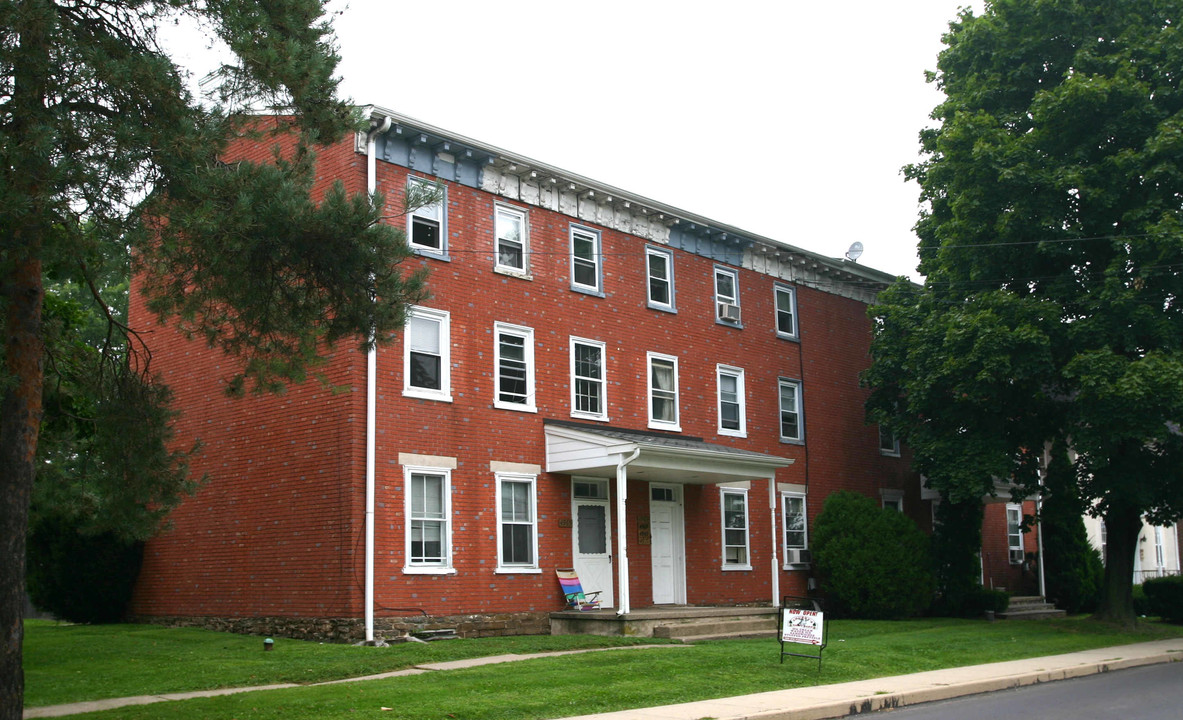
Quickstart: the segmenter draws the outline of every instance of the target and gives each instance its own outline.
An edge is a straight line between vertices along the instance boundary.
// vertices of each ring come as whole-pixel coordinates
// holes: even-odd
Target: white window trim
[[[736,270],[716,265],[712,277],[712,288],[715,305],[716,322],[732,327],[743,327],[742,318],[742,306],[740,300],[739,274]],[[734,297],[721,296],[718,291],[718,278],[721,274],[731,277],[734,291]],[[723,303],[728,303],[736,306],[740,311],[740,319],[736,321],[724,320],[720,312],[720,308]]]
[[[494,213],[494,271],[501,273],[523,278],[530,279],[529,216],[525,210],[511,205],[496,203]],[[503,213],[516,216],[520,219],[522,254],[522,268],[502,264],[500,258],[500,238],[497,233],[498,216]]]
[[[538,547],[538,512],[536,476],[531,474],[509,473],[500,472],[495,474],[495,498],[497,557],[497,567],[494,573],[505,574],[540,574]],[[502,510],[502,488],[503,482],[529,483],[532,554],[533,562],[526,564],[508,564],[503,560],[503,529],[504,521],[501,515]]]
[[[676,313],[676,298],[674,276],[674,257],[672,251],[655,247],[647,246],[645,250],[646,254],[646,294],[648,307],[659,310]],[[653,299],[651,288],[652,272],[651,259],[654,255],[665,258],[668,277],[664,278],[669,290],[669,302],[665,303]]]
[[[746,426],[746,391],[744,369],[721,364],[717,364],[716,372],[717,400],[716,404],[717,412],[717,431],[720,435],[743,438],[747,437]],[[734,376],[736,380],[736,388],[738,405],[739,429],[723,428],[723,412],[722,379],[724,375]]]
[[[456,573],[453,564],[453,546],[451,510],[451,469],[445,467],[404,465],[404,531],[405,537],[403,574],[439,575]],[[412,564],[411,557],[412,529],[412,496],[411,481],[413,474],[443,476],[442,490],[445,557],[443,564]]]
[[[607,376],[607,360],[606,343],[599,341],[571,336],[569,347],[570,408],[572,417],[604,421],[608,421]],[[599,348],[601,356],[601,377],[598,381],[601,395],[601,413],[595,413],[578,410],[576,394],[575,351],[576,345],[585,345]]]
[[[809,549],[809,531],[807,497],[803,492],[780,492],[781,500],[781,507],[780,518],[782,527],[780,540],[783,560],[783,569],[788,570],[799,568],[803,564],[789,563],[789,549]],[[802,510],[805,520],[803,531],[804,540],[802,546],[789,546],[787,537],[788,523],[787,512],[790,498],[801,500]]]
[[[784,285],[774,285],[774,301],[773,305],[774,315],[774,328],[778,337],[790,340],[797,340],[799,337],[799,319],[797,311],[796,293],[794,288]],[[782,293],[787,294],[790,298],[792,321],[792,331],[787,333],[781,330],[779,320],[780,314],[779,297]]]
[[[889,505],[898,503],[898,511],[904,513],[904,495],[903,491],[897,490],[880,489],[881,501],[881,507],[887,509]]]
[[[1021,564],[1025,556],[1025,549],[1024,534],[1022,531],[1021,526],[1023,519],[1023,512],[1022,505],[1007,503],[1006,508],[1007,536],[1008,544],[1008,557],[1010,564],[1015,565]],[[1011,512],[1016,512],[1018,516],[1019,529],[1017,533],[1018,545],[1012,544],[1012,538],[1016,537],[1010,532],[1011,516]],[[1015,560],[1010,554],[1017,549],[1022,555],[1023,559]]]
[[[878,442],[880,454],[887,457],[900,457],[900,444],[898,438],[894,432],[886,431],[881,425],[879,428],[879,438]],[[885,448],[883,442],[884,434],[889,432],[892,440],[892,448]]]
[[[647,370],[648,428],[655,429],[681,431],[680,422],[680,384],[678,358],[674,356],[652,352],[648,352],[646,366]],[[673,366],[673,380],[674,384],[673,393],[674,421],[667,421],[655,419],[653,412],[654,389],[653,384],[653,363],[658,360],[671,362]]]
[[[600,232],[580,225],[571,224],[569,232],[570,250],[570,261],[569,270],[571,287],[574,291],[603,296],[603,262],[602,237]],[[593,285],[582,284],[576,281],[576,259],[575,248],[576,234],[591,238],[593,246],[593,258],[595,281]]]
[[[448,259],[447,208],[447,196],[446,187],[441,183],[418,176],[407,176],[407,183],[408,189],[412,184],[423,185],[438,189],[441,195],[437,205],[439,209],[439,249],[414,243],[413,225],[415,217],[420,215],[421,207],[407,214],[407,223],[406,234],[408,246],[422,255],[439,259]]]
[[[450,375],[451,370],[450,347],[450,312],[417,306],[412,306],[407,311],[408,323],[403,332],[404,345],[403,352],[403,373],[404,381],[403,396],[447,402],[452,402]],[[436,321],[439,325],[440,363],[440,390],[411,386],[411,350],[409,332],[409,318],[419,318]]]
[[[803,444],[805,436],[805,425],[803,409],[802,382],[786,378],[779,378],[777,389],[777,421],[778,435],[781,442],[795,444]],[[788,437],[782,434],[783,424],[781,416],[783,412],[781,404],[781,388],[787,385],[795,387],[794,395],[798,422],[798,437]]]
[[[747,490],[738,488],[721,488],[720,501],[721,551],[721,570],[726,571],[752,571],[751,558],[751,547],[750,516]],[[726,524],[726,503],[725,499],[728,494],[742,495],[744,506],[744,544],[745,552],[748,562],[740,564],[734,563],[728,563],[727,559]]]
[[[493,394],[495,408],[525,412],[537,412],[536,399],[534,346],[534,328],[499,322],[494,322],[494,370],[493,377],[494,381]],[[505,401],[500,398],[501,347],[500,339],[503,334],[519,337],[524,340],[524,357],[526,365],[526,403],[516,403]]]

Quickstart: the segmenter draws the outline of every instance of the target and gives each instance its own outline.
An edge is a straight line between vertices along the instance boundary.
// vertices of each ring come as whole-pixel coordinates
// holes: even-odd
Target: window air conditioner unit
[[[793,565],[810,564],[812,560],[811,553],[808,549],[787,549],[787,564]]]
[[[740,322],[740,307],[735,304],[724,302],[717,302],[717,314],[719,319],[730,322]]]

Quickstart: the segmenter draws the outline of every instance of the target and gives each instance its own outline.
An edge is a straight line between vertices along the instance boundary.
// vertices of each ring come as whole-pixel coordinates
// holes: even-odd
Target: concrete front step
[[[681,640],[687,642],[702,640],[759,635],[775,635],[777,627],[776,617],[757,617],[755,618],[715,619],[675,623],[660,625],[653,628],[653,637]]]
[[[1042,619],[1066,616],[1066,611],[1057,609],[1051,604],[1046,602],[1044,598],[1039,596],[1015,596],[1010,599],[1009,607],[1006,612],[997,614],[999,619]]]

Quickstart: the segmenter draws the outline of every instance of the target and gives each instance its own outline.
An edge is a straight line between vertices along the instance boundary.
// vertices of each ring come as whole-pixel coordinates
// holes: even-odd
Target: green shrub
[[[932,540],[932,561],[937,587],[931,610],[932,615],[958,617],[976,617],[981,615],[982,608],[979,596],[982,589],[980,552],[982,545],[981,529],[983,520],[984,507],[978,498],[962,502],[954,502],[944,498],[936,507],[936,524]]]
[[[1005,591],[980,587],[977,592],[970,594],[963,608],[963,613],[967,616],[975,617],[980,616],[986,612],[1002,613],[1006,611],[1009,606],[1010,594]]]
[[[821,580],[828,611],[840,616],[876,619],[897,618],[917,615],[930,604],[934,585],[929,566],[929,540],[913,521],[898,511],[883,509],[871,498],[859,494],[842,491],[829,496],[815,521],[810,540],[814,563]]]
[[[1132,598],[1135,615],[1140,616],[1149,616],[1151,613],[1149,603],[1145,592],[1141,585],[1134,585],[1132,588]]]
[[[1145,581],[1141,587],[1145,595],[1149,612],[1145,614],[1158,616],[1169,622],[1183,622],[1183,576],[1169,576],[1171,577],[1156,578]]]
[[[1047,476],[1046,491],[1040,511],[1043,535],[1044,567],[1047,600],[1071,614],[1095,611],[1099,605],[1103,583],[1104,568],[1099,552],[1089,543],[1083,519],[1089,505],[1080,499],[1072,463],[1061,445],[1061,451],[1051,453]]]
[[[75,524],[59,517],[44,517],[33,527],[28,540],[27,563],[27,584],[30,597],[37,608],[50,613],[62,620],[80,623],[111,623],[122,619],[142,561],[142,543],[124,541],[111,534],[85,535],[79,533]]]

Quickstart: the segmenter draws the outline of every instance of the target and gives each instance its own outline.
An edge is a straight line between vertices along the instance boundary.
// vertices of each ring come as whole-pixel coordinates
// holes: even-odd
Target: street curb
[[[837,702],[799,709],[742,715],[744,719],[759,720],[827,720],[877,711],[895,709],[967,696],[1020,688],[1044,683],[1071,679],[1142,666],[1183,661],[1183,656],[1165,654],[1161,655],[1118,660],[1050,671],[1025,673],[951,685],[876,695],[857,701]]]
[[[949,669],[830,685],[797,688],[673,705],[571,717],[564,720],[724,720],[826,720],[1017,688],[1143,666],[1183,661],[1183,648],[1127,657],[1117,654],[1131,646],[1120,646],[1031,659]],[[978,679],[951,680],[950,676],[989,673],[992,669],[999,674]],[[1035,665],[1033,669],[1010,671],[1009,666],[1025,665]],[[1071,662],[1070,658],[1091,655],[1098,659]],[[900,685],[911,686],[900,690],[888,689]]]

